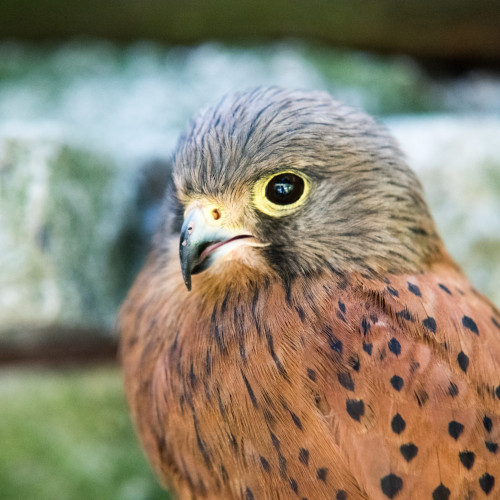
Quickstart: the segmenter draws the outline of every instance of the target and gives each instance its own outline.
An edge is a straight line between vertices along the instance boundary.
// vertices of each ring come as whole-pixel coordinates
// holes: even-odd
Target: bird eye
[[[298,201],[304,192],[304,180],[297,175],[289,172],[282,173],[275,176],[267,183],[265,195],[268,200],[278,205],[289,205]]]
[[[283,171],[259,179],[254,186],[253,193],[253,205],[260,211],[272,217],[279,217],[287,215],[291,213],[300,207],[306,199],[310,188],[310,182],[307,176],[301,172],[287,171]]]

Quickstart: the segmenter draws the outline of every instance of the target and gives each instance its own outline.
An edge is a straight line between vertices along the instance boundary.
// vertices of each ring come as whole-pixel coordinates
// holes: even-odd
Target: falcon
[[[405,499],[432,500],[500,498],[500,312],[471,283],[446,252],[423,196],[421,185],[386,129],[369,116],[333,100],[327,93],[260,88],[230,95],[198,114],[181,138],[174,157],[172,186],[166,194],[164,215],[147,262],[131,290],[120,312],[121,348],[127,398],[140,441],[160,481],[180,499],[303,500]]]

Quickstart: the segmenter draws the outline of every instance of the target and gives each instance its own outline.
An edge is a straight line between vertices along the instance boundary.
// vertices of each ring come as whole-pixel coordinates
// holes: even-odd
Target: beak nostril
[[[221,215],[221,213],[219,209],[218,208],[214,208],[211,213],[214,220],[216,220],[220,219]]]

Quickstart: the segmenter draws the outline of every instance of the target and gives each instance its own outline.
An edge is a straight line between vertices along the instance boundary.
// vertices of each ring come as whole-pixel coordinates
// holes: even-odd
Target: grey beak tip
[[[190,247],[189,242],[189,237],[186,231],[183,226],[180,239],[180,252],[181,269],[184,281],[188,291],[191,291],[191,272],[193,253]]]
[[[192,286],[191,279],[191,264],[189,261],[186,266],[186,264],[185,260],[183,258],[182,251],[181,254],[181,269],[183,277],[184,282],[188,291],[191,291]]]

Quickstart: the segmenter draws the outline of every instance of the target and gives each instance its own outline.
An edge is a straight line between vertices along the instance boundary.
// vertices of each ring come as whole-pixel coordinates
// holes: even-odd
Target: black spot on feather
[[[407,462],[410,462],[416,456],[418,452],[418,448],[415,444],[411,443],[409,443],[401,445],[400,450],[401,453],[404,458]]]
[[[415,295],[419,297],[421,297],[421,293],[419,288],[418,286],[408,282],[408,290]]]
[[[415,322],[415,319],[406,306],[405,308],[400,311],[396,313],[396,317],[397,316],[407,321],[414,322]]]
[[[276,437],[274,433],[270,432],[270,435],[273,446],[279,453],[280,450],[280,442],[278,438]]]
[[[450,495],[450,491],[445,485],[441,483],[433,492],[432,495],[432,500],[448,500]]]
[[[496,442],[492,442],[486,441],[485,444],[486,448],[492,453],[496,454],[496,453],[498,449],[498,445]]]
[[[464,315],[462,319],[462,323],[464,327],[468,329],[472,332],[477,335],[479,335],[478,329],[476,324],[473,319],[469,317]]]
[[[401,346],[399,342],[396,338],[393,337],[388,343],[389,350],[397,356],[401,353]]]
[[[362,327],[363,335],[367,335],[367,334],[370,330],[370,325],[368,321],[363,317],[361,324]]]
[[[304,448],[300,448],[299,453],[299,461],[302,463],[306,466],[308,466],[309,458],[309,453],[308,449]]]
[[[436,333],[436,327],[437,327],[435,319],[432,317],[426,317],[422,322],[422,323],[427,329],[433,333]]]
[[[322,481],[326,483],[326,479],[328,471],[328,468],[321,468],[317,469],[317,478]]]
[[[350,374],[351,373],[346,373],[340,372],[342,373],[338,373],[338,380],[341,385],[346,389],[350,391],[354,391],[354,383]]]
[[[495,483],[495,477],[487,473],[484,473],[479,479],[479,483],[482,490],[488,495],[493,488]]]
[[[270,469],[269,462],[262,456],[260,456],[260,458],[261,464],[264,470],[269,473]]]
[[[391,384],[395,390],[400,391],[403,386],[404,386],[404,382],[402,378],[400,376],[396,375],[394,375],[390,380]]]
[[[397,413],[393,418],[391,422],[391,426],[394,433],[399,434],[401,434],[405,429],[406,425],[405,421],[399,413]]]
[[[301,430],[303,429],[302,424],[300,419],[295,413],[290,410],[289,411],[290,415],[294,423],[299,430]]]
[[[424,406],[427,401],[429,398],[428,393],[424,390],[420,390],[422,389],[415,391],[415,397],[419,406],[420,407]]]
[[[459,390],[457,385],[451,381],[450,382],[448,389],[450,396],[455,397],[459,394]]]
[[[360,361],[357,353],[349,358],[349,364],[354,371],[358,372],[360,368]]]
[[[398,494],[401,490],[403,486],[403,482],[401,478],[396,475],[392,473],[381,479],[381,488],[383,493],[388,497],[392,499]]]
[[[361,418],[364,414],[365,409],[364,408],[364,404],[363,400],[359,400],[347,399],[346,402],[346,409],[351,418],[359,422]]]
[[[459,365],[459,366],[464,373],[466,373],[469,365],[469,357],[462,351],[458,354],[457,359],[457,361]]]
[[[450,436],[456,440],[458,440],[464,429],[464,425],[459,422],[455,421],[450,421],[448,427],[448,431]]]
[[[475,459],[475,454],[471,451],[463,451],[459,453],[459,458],[463,466],[467,468],[469,470],[471,469],[474,463]]]
[[[343,349],[343,345],[341,341],[337,338],[335,337],[331,328],[328,324],[322,329],[325,334],[328,340],[329,345],[331,349],[332,350],[337,353],[342,354]]]
[[[492,426],[492,419],[485,415],[483,419],[483,424],[485,429],[488,433],[491,432]]]

